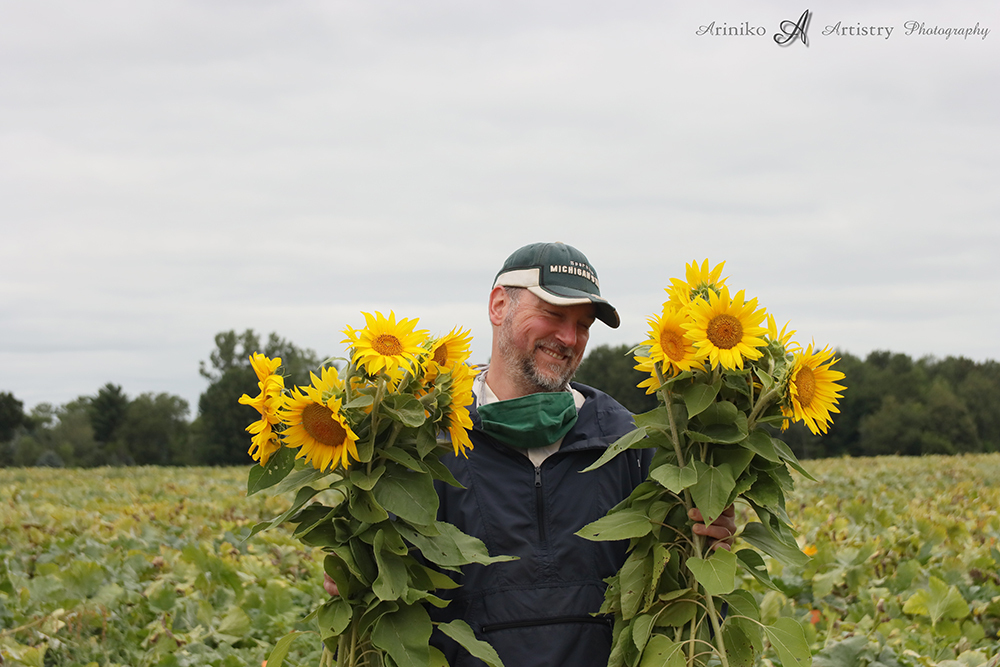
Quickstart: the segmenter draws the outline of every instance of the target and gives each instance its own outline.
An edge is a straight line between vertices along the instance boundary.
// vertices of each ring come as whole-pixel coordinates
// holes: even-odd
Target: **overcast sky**
[[[725,261],[729,282],[799,331],[798,338],[863,356],[878,348],[910,354],[1000,360],[1000,5],[993,1],[841,3],[628,1],[168,2],[0,1],[0,386],[30,406],[63,403],[114,381],[128,393],[170,392],[190,401],[193,415],[206,383],[197,372],[220,330],[273,332],[322,354],[342,354],[343,327],[364,325],[360,311],[394,311],[439,334],[461,324],[476,336],[473,361],[486,362],[490,342],[485,299],[495,274],[509,252],[528,242],[562,240],[583,250],[600,273],[604,295],[621,311],[621,329],[595,325],[590,345],[639,342],[665,295],[663,288],[693,260]],[[779,47],[773,38],[811,7],[807,38]],[[715,35],[728,27],[743,35]]]

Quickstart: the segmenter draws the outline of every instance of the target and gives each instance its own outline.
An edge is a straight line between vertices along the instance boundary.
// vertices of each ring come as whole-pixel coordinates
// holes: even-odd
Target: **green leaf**
[[[278,451],[271,455],[265,466],[256,465],[251,468],[248,474],[247,496],[252,495],[281,481],[294,469],[295,455],[293,448],[281,447]]]
[[[465,648],[472,656],[484,662],[490,667],[504,667],[494,648],[489,644],[478,639],[471,628],[466,622],[457,619],[450,622],[437,625],[438,629]]]
[[[754,642],[748,635],[744,627],[738,624],[726,623],[723,627],[722,632],[725,644],[726,654],[729,667],[753,667],[756,662],[756,654]]]
[[[434,478],[456,488],[465,488],[462,484],[457,481],[450,469],[439,460],[435,458],[423,461],[423,463],[430,472]]]
[[[296,466],[298,467],[273,488],[271,494],[277,496],[286,494],[293,491],[297,492],[301,488],[306,485],[313,486],[315,482],[326,477],[332,477],[335,482],[329,485],[331,489],[336,482],[342,479],[340,475],[331,471],[321,471],[314,468],[311,465],[307,467],[299,467],[306,465],[300,461]]]
[[[717,466],[711,466],[696,460],[694,464],[698,474],[698,482],[689,489],[696,507],[701,511],[705,524],[710,524],[715,521],[728,506],[730,494],[735,486],[735,481],[728,463]]]
[[[867,653],[869,638],[865,635],[856,635],[824,647],[813,659],[813,667],[854,667],[868,662],[862,660],[862,654]]]
[[[336,597],[320,606],[317,617],[322,639],[340,635],[349,627],[352,616],[351,605],[342,597]]]
[[[401,597],[406,591],[408,579],[406,567],[404,559],[383,547],[385,540],[384,533],[380,530],[376,535],[373,545],[373,551],[378,571],[378,575],[372,586],[372,590],[379,599],[387,601],[395,600]]]
[[[780,484],[773,479],[769,474],[765,473],[760,475],[751,487],[744,494],[747,498],[764,507],[774,507],[781,503],[783,499]]]
[[[217,629],[218,633],[232,639],[230,643],[235,643],[241,639],[247,634],[251,627],[251,618],[239,607],[234,605],[222,619]]]
[[[683,651],[683,645],[675,642],[663,635],[655,634],[648,640],[637,667],[684,667],[686,663]]]
[[[682,395],[689,418],[693,417],[703,412],[713,403],[721,388],[721,379],[717,379],[714,383],[710,385],[697,382],[689,386],[683,390]]]
[[[649,586],[647,588],[647,593],[643,606],[644,610],[648,610],[653,603],[660,579],[665,568],[671,559],[671,553],[669,549],[661,543],[657,542],[654,546],[652,551],[653,563]]]
[[[706,426],[702,426],[698,431],[689,429],[684,432],[690,439],[699,442],[727,444],[735,444],[741,442],[746,436],[746,431],[737,425],[731,424],[713,424]]]
[[[605,516],[585,526],[574,534],[592,541],[612,541],[644,536],[650,532],[652,528],[650,521],[644,512],[634,509],[626,509]]]
[[[356,487],[365,491],[371,491],[381,477],[385,470],[384,466],[376,466],[369,475],[364,469],[355,469],[350,472],[349,477],[350,482]]]
[[[649,578],[651,566],[651,562],[646,556],[646,552],[634,551],[628,557],[620,570],[619,581],[619,588],[621,599],[621,612],[623,620],[629,620],[634,617],[641,605]]]
[[[449,523],[436,521],[432,524],[438,534],[434,536],[427,536],[413,527],[397,522],[396,529],[403,537],[419,549],[425,558],[439,565],[446,566],[459,566],[471,563],[487,564],[517,559],[510,556],[490,556],[484,544],[479,539],[461,532],[457,527]]]
[[[371,606],[362,614],[358,624],[358,633],[366,633],[384,615],[397,611],[400,607],[399,603],[393,602],[380,601]]]
[[[749,591],[738,589],[723,597],[729,604],[729,611],[725,621],[725,625],[739,625],[743,630],[745,635],[751,642],[757,654],[763,652],[763,644],[762,639],[763,633],[760,623],[760,612],[755,598]]]
[[[350,598],[352,594],[350,587],[350,583],[349,568],[339,555],[333,554],[327,554],[324,559],[324,570],[335,582],[342,598]]]
[[[698,474],[695,468],[688,466],[682,468],[672,464],[666,463],[658,466],[650,470],[649,477],[658,482],[673,493],[678,494],[698,481]]]
[[[812,475],[801,466],[794,454],[784,442],[777,438],[772,438],[772,443],[774,447],[781,459],[790,465],[802,475],[811,481],[817,481]]]
[[[411,470],[418,472],[425,472],[426,468],[423,464],[408,453],[407,451],[400,447],[391,447],[383,450],[383,455],[394,462],[398,463]]]
[[[772,442],[771,436],[765,431],[761,429],[755,429],[747,438],[739,443],[743,447],[759,455],[766,460],[777,463],[782,460],[778,454]]]
[[[283,661],[287,654],[293,641],[300,636],[304,634],[314,634],[297,631],[293,631],[280,639],[272,650],[267,659],[267,663],[269,667],[282,667]]]
[[[378,504],[371,492],[358,489],[351,495],[350,502],[350,508],[351,514],[354,518],[363,523],[375,524],[388,519],[389,515],[387,511]]]
[[[407,427],[413,428],[418,427],[426,421],[426,413],[423,405],[410,394],[393,394],[385,397],[381,407],[391,418]]]
[[[387,467],[386,472],[373,490],[376,501],[386,510],[407,521],[418,524],[429,524],[435,521],[439,501],[433,485],[433,481],[429,473],[418,473],[393,465]]]
[[[723,549],[715,549],[708,559],[703,559],[693,556],[689,557],[686,562],[688,568],[703,587],[708,595],[717,596],[727,594],[736,589],[737,556],[730,551]]]
[[[660,599],[669,602],[657,615],[655,625],[659,627],[679,627],[688,624],[695,616],[699,609],[700,601],[696,603],[692,598],[693,594],[690,588],[659,595]]]
[[[658,430],[669,432],[670,428],[669,416],[664,406],[660,406],[644,413],[635,415],[633,419],[637,429]]]
[[[704,425],[735,425],[742,414],[732,402],[728,401],[719,401],[706,407],[697,420]]]
[[[761,383],[762,387],[762,393],[765,393],[773,386],[774,382],[773,377],[759,367],[755,367],[754,371]]]
[[[620,438],[607,448],[597,461],[581,471],[583,473],[595,470],[614,458],[620,453],[646,438],[647,430],[644,426],[631,431]]]
[[[307,486],[299,489],[291,506],[287,511],[272,520],[255,524],[245,539],[244,537],[244,542],[263,530],[274,526],[279,525],[298,512],[306,502],[319,493],[319,490]]]
[[[776,620],[774,624],[769,626],[764,626],[764,631],[770,643],[777,653],[784,667],[810,667],[811,661],[811,652],[801,624],[792,618],[783,617]]]
[[[652,630],[655,617],[649,614],[643,614],[633,618],[630,624],[632,638],[637,650],[642,651],[648,642]]]
[[[970,614],[969,605],[955,586],[950,587],[943,581],[933,576],[929,576],[928,589],[920,589],[907,600],[903,607],[903,612],[909,614],[916,614],[929,616],[934,627],[941,619],[954,620],[961,620]]]
[[[714,465],[719,465],[724,463],[729,465],[734,479],[739,478],[749,465],[756,454],[741,447],[718,447],[713,450],[712,458]]]
[[[74,560],[69,567],[61,572],[59,576],[68,592],[75,597],[85,599],[94,596],[104,583],[106,576],[104,568],[99,564],[91,561],[81,560]]]
[[[737,558],[747,571],[764,586],[773,590],[779,590],[771,580],[767,568],[766,564],[761,556],[755,551],[751,549],[742,549],[736,552]]]
[[[746,524],[739,537],[758,549],[786,564],[801,567],[811,560],[794,544],[781,539],[765,527],[762,523],[753,522]]]
[[[398,667],[427,667],[430,657],[428,645],[432,629],[430,618],[421,604],[402,607],[394,612],[388,613],[380,617],[373,628],[371,637],[374,645],[386,651]]]
[[[363,394],[352,399],[347,403],[343,404],[343,409],[360,409],[373,405],[374,399],[371,395]]]

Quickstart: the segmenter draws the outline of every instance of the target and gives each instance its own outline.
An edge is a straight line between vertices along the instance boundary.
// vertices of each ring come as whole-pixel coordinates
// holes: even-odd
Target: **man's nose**
[[[556,339],[563,345],[570,347],[574,347],[577,339],[577,328],[575,323],[568,320],[564,320],[560,324],[556,332]]]

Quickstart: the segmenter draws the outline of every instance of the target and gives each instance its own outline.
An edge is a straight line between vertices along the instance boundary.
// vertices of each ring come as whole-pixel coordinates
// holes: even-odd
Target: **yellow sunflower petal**
[[[255,461],[259,461],[262,466],[266,464],[270,456],[280,448],[280,441],[271,428],[281,420],[279,412],[282,402],[282,395],[284,388],[284,378],[274,373],[282,361],[278,358],[271,360],[262,354],[254,353],[250,358],[251,364],[259,378],[258,387],[261,393],[255,397],[244,394],[238,399],[239,403],[251,406],[261,414],[261,419],[250,424],[246,429],[253,437],[248,452]]]
[[[283,434],[286,445],[301,448],[295,458],[305,458],[306,462],[321,471],[340,465],[346,469],[352,457],[357,461],[358,453],[355,444],[357,437],[341,413],[341,402],[340,397],[322,398],[322,389],[314,387],[295,388],[290,396],[285,397],[282,414],[286,428]]]
[[[702,367],[706,353],[697,347],[693,339],[682,326],[687,320],[686,310],[681,308],[673,308],[669,302],[664,307],[662,315],[650,317],[647,321],[650,326],[649,339],[642,344],[650,346],[649,358],[660,364],[661,371],[666,375],[674,375],[682,371],[693,370]]]
[[[756,359],[763,355],[759,348],[765,346],[766,342],[762,337],[767,330],[760,326],[766,315],[765,309],[757,309],[757,299],[746,300],[742,290],[731,298],[727,287],[723,287],[719,295],[710,290],[707,299],[699,297],[689,304],[689,321],[681,325],[701,352],[707,355],[713,368],[720,366],[725,369],[743,369],[743,359]]]
[[[467,458],[467,450],[473,448],[470,438],[469,433],[473,427],[468,407],[473,401],[472,390],[474,375],[469,367],[463,363],[455,365],[451,370],[452,378],[449,404],[445,409],[445,429],[448,433],[456,456],[460,453]]]
[[[422,363],[427,351],[422,345],[427,337],[427,330],[414,330],[418,320],[401,319],[398,323],[392,310],[388,319],[378,312],[373,314],[363,313],[367,325],[365,329],[359,330],[347,327],[344,332],[347,337],[343,342],[349,344],[353,351],[352,361],[363,367],[368,375],[375,375],[384,370],[402,368],[406,370],[416,370]]]
[[[805,423],[811,432],[817,435],[826,433],[832,421],[830,413],[839,413],[837,403],[846,387],[836,383],[845,377],[843,373],[830,368],[839,360],[833,358],[833,352],[830,348],[814,351],[811,343],[806,350],[795,354],[794,365],[789,375],[787,404],[782,406],[782,413],[793,421]]]
[[[777,343],[781,348],[787,352],[792,352],[801,351],[801,345],[793,341],[792,336],[797,332],[794,330],[787,331],[790,321],[786,323],[779,332],[777,328],[775,319],[772,314],[768,314],[766,319],[767,325],[767,339],[772,342]]]
[[[671,278],[671,287],[666,288],[671,300],[679,306],[685,306],[698,297],[705,298],[710,290],[717,293],[725,286],[725,282],[728,278],[720,278],[725,262],[721,262],[713,268],[709,269],[709,260],[705,259],[700,266],[695,260],[686,265],[686,280]]]

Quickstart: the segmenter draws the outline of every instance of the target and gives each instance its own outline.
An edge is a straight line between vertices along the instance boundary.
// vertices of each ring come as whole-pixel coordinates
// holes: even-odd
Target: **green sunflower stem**
[[[772,400],[780,395],[776,385],[760,396],[754,406],[748,418],[748,428],[752,429],[756,424],[756,419],[770,404]]]
[[[371,417],[371,431],[370,435],[371,443],[371,448],[374,453],[378,428],[378,422],[379,408],[385,394],[385,379],[383,375],[379,379],[375,395],[372,406]],[[370,467],[371,461],[369,461],[368,471],[370,472]]]
[[[723,667],[729,667],[725,644],[715,607],[713,596],[706,593],[705,596],[707,611],[713,631],[718,651],[719,658]]]
[[[679,432],[672,408],[673,399],[669,390],[664,386],[665,381],[659,366],[654,363],[654,368],[660,387],[660,395],[667,411],[670,428],[670,435],[679,467],[685,467],[687,462],[681,445]],[[725,645],[715,607],[713,597],[706,592],[705,597],[707,612],[712,627],[720,661],[723,667],[729,667]],[[692,619],[691,634],[691,641],[689,645],[688,664],[693,665],[695,658],[695,640],[697,625],[696,619]],[[703,555],[706,547],[704,536],[692,534],[693,550],[699,557]],[[683,489],[683,499],[686,511],[690,511],[694,506],[688,489]],[[765,404],[763,395],[757,407],[761,407]]]

